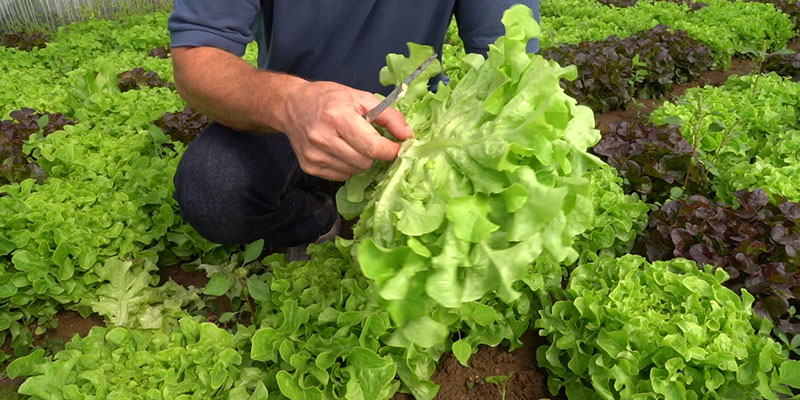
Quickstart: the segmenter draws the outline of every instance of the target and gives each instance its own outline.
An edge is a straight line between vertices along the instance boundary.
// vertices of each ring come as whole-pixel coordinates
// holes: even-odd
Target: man
[[[531,6],[538,20],[538,0],[205,0],[176,0],[169,22],[176,86],[182,98],[215,120],[186,150],[175,175],[176,196],[183,218],[208,240],[224,244],[240,244],[264,238],[267,246],[295,246],[336,235],[338,216],[332,197],[320,187],[328,180],[342,181],[369,168],[375,160],[394,160],[400,144],[381,135],[361,116],[380,102],[373,93],[387,94],[392,88],[379,85],[378,74],[387,53],[407,53],[407,41],[430,45],[440,54],[450,18],[455,15],[467,52],[487,53],[489,44],[505,32],[500,21],[503,11],[517,2]],[[414,135],[397,109],[389,108],[375,120],[400,142]],[[259,47],[258,70],[240,59],[247,44],[255,38]],[[537,45],[533,40],[528,49],[535,52]]]

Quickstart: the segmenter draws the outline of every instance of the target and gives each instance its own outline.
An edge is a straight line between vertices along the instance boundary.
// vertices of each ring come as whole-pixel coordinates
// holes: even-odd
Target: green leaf
[[[40,117],[37,121],[38,128],[41,130],[45,129],[45,127],[49,124],[50,120],[49,116],[45,114]]]
[[[260,276],[252,275],[247,278],[246,282],[248,290],[248,292],[252,298],[258,302],[268,302],[270,299],[270,295],[271,291],[268,283],[264,280],[266,275]]]
[[[266,387],[262,381],[258,381],[256,384],[256,388],[248,399],[249,400],[268,400],[268,391]]]
[[[725,126],[720,122],[716,121],[713,121],[707,128],[707,132],[712,133],[721,132],[725,130]]]
[[[404,206],[397,214],[397,230],[411,237],[423,235],[437,230],[441,225],[445,218],[445,208],[442,203],[434,202],[427,204],[416,202],[410,202],[404,201]]]
[[[121,327],[117,327],[108,331],[105,338],[108,342],[112,343],[118,346],[124,346],[130,342],[131,334],[127,329]]]
[[[681,117],[674,115],[668,115],[662,119],[663,123],[675,125],[683,125],[684,123],[683,119]]]
[[[251,349],[251,359],[258,361],[274,361],[274,351],[276,348],[276,340],[281,337],[276,330],[268,327],[257,330],[253,335],[251,341],[252,344]]]
[[[261,254],[263,250],[264,244],[264,240],[260,239],[246,245],[244,251],[244,255],[243,264],[247,264],[251,262],[256,260]]]
[[[227,378],[227,372],[224,366],[221,362],[216,362],[210,372],[211,375],[210,386],[213,389],[219,389],[225,382]]]
[[[291,400],[323,400],[323,394],[316,388],[311,387],[307,388],[302,387],[298,381],[291,374],[284,370],[282,370],[277,373],[276,378],[280,392]]]
[[[605,330],[601,330],[598,335],[596,340],[599,347],[602,349],[612,357],[617,358],[620,353],[627,350],[628,342],[628,333],[622,330],[609,332]]]
[[[396,373],[396,369],[391,356],[382,357],[371,350],[361,347],[355,347],[346,358],[347,367],[343,369],[351,374],[351,378],[347,384],[347,392],[344,397],[349,400],[363,400],[385,398],[390,384]]]
[[[42,373],[44,367],[45,367],[44,349],[38,348],[26,356],[15,359],[6,367],[6,373],[10,379],[15,379],[21,377],[36,375]]]
[[[43,277],[47,275],[49,264],[41,258],[25,250],[19,250],[14,253],[11,260],[14,265],[17,269],[26,273],[31,281],[35,279]]]
[[[455,234],[458,239],[474,243],[478,243],[486,238],[493,232],[499,229],[499,225],[494,224],[488,219],[489,207],[488,202],[484,199],[480,199],[476,197],[463,197],[452,199],[448,202],[446,211],[448,220],[451,222]]]
[[[233,281],[231,277],[226,275],[213,275],[210,279],[204,288],[203,293],[207,295],[217,296],[221,296],[228,292],[232,285]]]
[[[410,341],[424,348],[428,348],[442,342],[449,332],[446,326],[427,317],[423,317],[409,322],[402,328],[402,334]]]
[[[800,388],[800,361],[792,360],[788,360],[783,362],[780,366],[779,370],[780,382],[783,384],[790,386],[794,388]]]
[[[469,367],[468,361],[472,354],[473,350],[471,345],[464,339],[460,339],[452,344],[452,349],[453,353],[456,358],[460,363],[466,367]]]
[[[164,133],[161,129],[154,125],[151,125],[148,129],[148,133],[152,140],[156,146],[160,146],[169,141],[169,139]]]
[[[509,375],[498,375],[488,376],[483,380],[487,383],[500,384],[504,384],[508,382],[509,380],[513,375],[513,373]]]

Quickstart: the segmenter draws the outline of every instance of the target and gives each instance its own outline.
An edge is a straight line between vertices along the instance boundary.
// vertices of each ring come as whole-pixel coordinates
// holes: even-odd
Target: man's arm
[[[185,100],[217,121],[238,130],[256,133],[282,132],[287,135],[297,155],[301,168],[307,173],[331,180],[344,180],[369,168],[374,160],[394,160],[400,145],[383,137],[360,116],[380,102],[373,94],[332,82],[310,82],[295,76],[257,69],[229,52],[211,47],[175,47],[173,51],[174,75],[178,92]],[[398,110],[389,108],[375,122],[387,128],[394,137],[403,140],[410,138],[413,134]]]

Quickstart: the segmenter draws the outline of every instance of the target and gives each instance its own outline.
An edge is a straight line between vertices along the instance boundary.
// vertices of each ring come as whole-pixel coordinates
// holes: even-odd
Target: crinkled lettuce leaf
[[[525,52],[527,42],[541,32],[529,9],[521,4],[507,10],[502,20],[507,32],[491,46],[487,58],[467,56],[464,76],[453,86],[440,85],[435,93],[427,90],[427,78],[441,71],[437,64],[410,85],[406,95],[398,104],[416,135],[402,144],[398,157],[392,164],[380,164],[347,182],[337,195],[338,208],[348,217],[361,216],[354,229],[354,253],[364,274],[375,282],[380,299],[399,328],[394,344],[404,346],[415,344],[425,348],[443,342],[448,332],[447,325],[457,321],[460,306],[492,293],[508,304],[521,294],[512,286],[526,275],[529,265],[538,258],[570,263],[579,256],[572,246],[575,237],[589,228],[593,220],[593,207],[587,172],[598,167],[599,161],[585,151],[599,140],[591,109],[579,105],[560,88],[560,78],[575,78],[576,70]],[[380,76],[383,84],[398,84],[433,51],[428,47],[409,44],[409,56],[389,55]]]

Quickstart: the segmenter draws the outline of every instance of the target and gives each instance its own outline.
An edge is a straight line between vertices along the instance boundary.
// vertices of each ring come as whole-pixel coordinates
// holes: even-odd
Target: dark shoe
[[[310,243],[306,243],[295,246],[292,246],[287,249],[285,255],[287,262],[303,260],[309,260],[310,256],[307,252],[307,248]],[[325,243],[334,240],[341,230],[341,217],[337,214],[335,219],[331,227],[326,232],[321,235],[312,243],[319,244]]]

